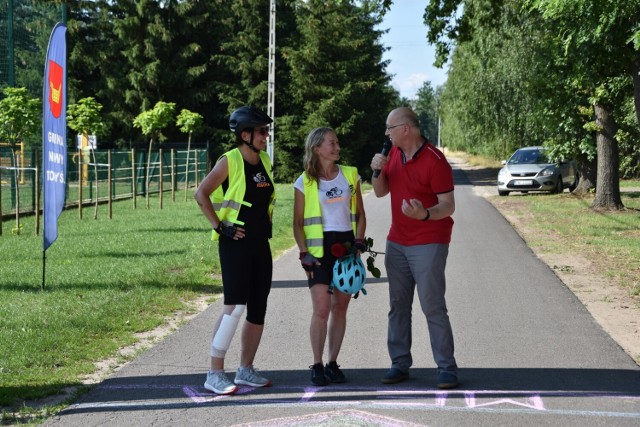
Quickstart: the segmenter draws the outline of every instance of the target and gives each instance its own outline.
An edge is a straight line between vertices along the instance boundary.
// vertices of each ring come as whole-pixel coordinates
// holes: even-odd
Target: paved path
[[[235,396],[215,396],[203,388],[212,323],[220,310],[221,302],[212,305],[188,324],[137,358],[60,414],[46,422],[46,426],[175,426],[329,426],[574,425],[640,425],[640,368],[595,322],[588,312],[547,266],[541,262],[499,213],[481,197],[475,196],[463,172],[455,169],[457,210],[448,266],[448,301],[456,342],[456,354],[460,368],[461,388],[446,392],[435,389],[435,368],[429,347],[426,326],[416,299],[414,307],[414,363],[410,380],[393,386],[382,385],[379,380],[390,364],[386,350],[387,283],[381,254],[375,264],[382,269],[382,278],[368,280],[367,293],[351,303],[346,339],[339,360],[349,382],[322,388],[311,387],[309,366],[312,361],[308,340],[310,301],[304,275],[297,261],[297,250],[286,253],[275,262],[273,289],[270,297],[266,328],[256,364],[275,385],[265,389],[242,388]],[[374,238],[374,248],[382,252],[389,223],[389,198],[365,197],[369,235]],[[239,341],[236,337],[228,353],[227,368],[233,371],[238,364]]]

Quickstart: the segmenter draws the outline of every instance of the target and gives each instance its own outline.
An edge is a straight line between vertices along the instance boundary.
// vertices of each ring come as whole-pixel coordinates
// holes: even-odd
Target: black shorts
[[[323,240],[324,256],[318,260],[322,265],[313,267],[313,278],[308,278],[308,286],[311,287],[317,284],[323,284],[330,285],[332,281],[333,269],[335,262],[337,258],[331,254],[331,246],[336,243],[341,243],[350,242],[352,249],[353,247],[355,237],[353,231],[349,231],[345,232],[323,232]]]

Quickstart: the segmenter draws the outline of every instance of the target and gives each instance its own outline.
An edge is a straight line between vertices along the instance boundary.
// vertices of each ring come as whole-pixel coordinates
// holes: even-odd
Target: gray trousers
[[[433,356],[439,371],[457,373],[457,366],[454,356],[454,340],[445,300],[446,283],[445,270],[449,247],[445,244],[433,244],[406,246],[387,241],[385,260],[385,265],[389,281],[390,310],[388,316],[388,351],[394,368],[407,372],[413,363],[411,354],[412,336],[412,306],[416,286],[421,307],[427,322]]]

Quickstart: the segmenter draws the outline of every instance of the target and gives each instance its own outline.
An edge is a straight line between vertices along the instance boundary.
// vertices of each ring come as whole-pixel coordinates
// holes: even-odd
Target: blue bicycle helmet
[[[340,291],[347,294],[356,294],[361,291],[366,295],[366,291],[364,289],[366,278],[366,269],[361,259],[353,254],[337,259],[334,265],[332,282],[330,288],[336,288]]]

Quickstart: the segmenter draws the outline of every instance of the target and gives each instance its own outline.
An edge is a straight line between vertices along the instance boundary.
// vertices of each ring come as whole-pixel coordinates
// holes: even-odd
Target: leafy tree
[[[414,109],[420,121],[421,127],[421,133],[431,141],[434,145],[437,144],[438,128],[438,99],[436,95],[436,92],[429,81],[425,81],[417,93],[417,100]]]
[[[283,48],[283,54],[291,70],[292,108],[290,115],[281,118],[280,125],[279,142],[291,156],[289,165],[281,165],[283,175],[290,179],[300,172],[304,138],[311,129],[318,126],[329,126],[335,129],[341,141],[341,156],[344,163],[354,164],[362,172],[368,170],[371,157],[382,146],[384,121],[394,98],[389,86],[390,77],[385,73],[387,63],[382,60],[383,47],[379,43],[380,30],[375,28],[381,21],[381,2],[329,1],[311,0],[297,3],[296,18],[300,35],[296,45]],[[371,141],[381,141],[377,145]]]
[[[639,64],[638,47],[640,40],[638,22],[640,4],[631,0],[587,1],[553,0],[506,1],[488,0],[446,0],[429,2],[424,18],[429,27],[428,40],[436,44],[439,65],[445,62],[457,42],[457,50],[472,43],[487,44],[487,30],[502,20],[505,10],[516,10],[523,14],[525,26],[535,24],[534,41],[550,41],[546,60],[534,62],[549,65],[543,74],[545,83],[531,75],[521,81],[537,91],[537,100],[531,109],[521,110],[521,116],[532,122],[545,141],[553,143],[552,147],[558,154],[571,152],[583,158],[581,173],[590,174],[592,153],[589,133],[596,134],[598,169],[594,207],[621,208],[618,181],[619,167],[617,139],[632,132],[627,128],[622,135],[616,117],[621,114],[620,107],[630,95],[628,72]],[[591,106],[595,121],[585,121],[584,104]],[[506,132],[505,137],[513,137],[518,133]],[[569,143],[562,141],[562,134],[569,137]],[[509,56],[511,49],[503,49]],[[464,6],[463,12],[458,12],[460,6]],[[484,136],[480,141],[490,141]],[[521,9],[526,4],[530,9]],[[542,119],[549,119],[546,125]]]
[[[12,88],[8,87],[3,89],[4,97],[0,102],[0,141],[5,141],[9,144],[12,154],[12,166],[18,166],[17,152],[19,142],[23,144],[23,149],[30,144],[30,138],[36,136],[41,124],[40,120],[42,109],[40,100],[29,96],[26,88]],[[19,214],[19,209],[20,203],[18,179],[19,175],[15,169],[11,169],[11,174],[13,179],[15,191],[16,230],[20,231]]]
[[[59,0],[55,2],[43,0],[22,1],[14,0],[11,4],[13,8],[13,19],[14,77],[13,85],[9,82],[8,73],[8,63],[6,70],[0,67],[0,86],[6,84],[16,87],[25,87],[31,96],[39,97],[42,93],[43,81],[43,61],[46,55],[49,37],[56,23],[62,20],[62,8]],[[7,38],[5,22],[0,22],[0,26],[3,30],[0,39],[0,54],[3,58],[0,62],[4,62],[7,57],[7,46],[5,42]],[[0,1],[0,19],[7,16],[7,8],[10,3],[6,1]]]
[[[67,126],[76,132],[82,135],[83,138],[88,139],[89,135],[99,135],[103,134],[105,126],[100,114],[103,107],[92,97],[88,97],[80,100],[76,103],[69,105],[67,109]],[[97,163],[94,148],[90,145],[90,150],[93,158],[94,168],[94,172],[96,180],[95,185],[95,196],[94,219],[97,219],[98,207],[98,178]]]
[[[152,149],[154,140],[164,140],[165,138],[162,132],[174,119],[175,109],[175,103],[169,103],[162,101],[158,101],[153,109],[142,112],[134,119],[133,124],[135,128],[140,128],[143,134],[150,138],[149,142],[147,162],[146,173],[146,189],[145,187],[147,209],[149,207],[149,193],[150,171]]]
[[[185,166],[185,202],[187,199],[188,180],[189,172],[189,166],[191,142],[192,133],[198,129],[202,124],[202,115],[190,111],[186,109],[182,109],[176,120],[176,124],[179,128],[181,132],[188,134],[187,152]]]
[[[565,55],[570,57],[573,63],[574,77],[581,86],[588,88],[594,111],[595,122],[590,129],[596,132],[598,160],[596,194],[592,208],[620,209],[624,207],[621,200],[619,188],[619,148],[616,134],[619,128],[615,107],[624,102],[627,85],[625,81],[631,80],[634,85],[634,98],[636,105],[636,118],[640,124],[640,45],[640,3],[633,0],[586,0],[578,2],[566,0],[531,0],[527,3],[541,12],[543,17],[555,25],[562,36]]]
[[[157,0],[134,1],[130,0],[97,0],[90,2],[73,1],[70,5],[71,17],[69,24],[69,69],[73,71],[69,81],[71,100],[93,95],[104,106],[103,115],[108,134],[116,145],[123,146],[139,139],[139,135],[131,127],[131,123],[140,112],[147,110],[161,99],[192,111],[207,111],[198,135],[228,135],[228,131],[219,131],[226,127],[227,108],[218,101],[219,83],[231,79],[227,71],[217,65],[213,58],[221,52],[223,39],[234,36],[227,23],[229,14],[228,2],[221,0],[202,2],[184,2]],[[167,129],[167,136],[176,139],[182,135],[174,129]]]

